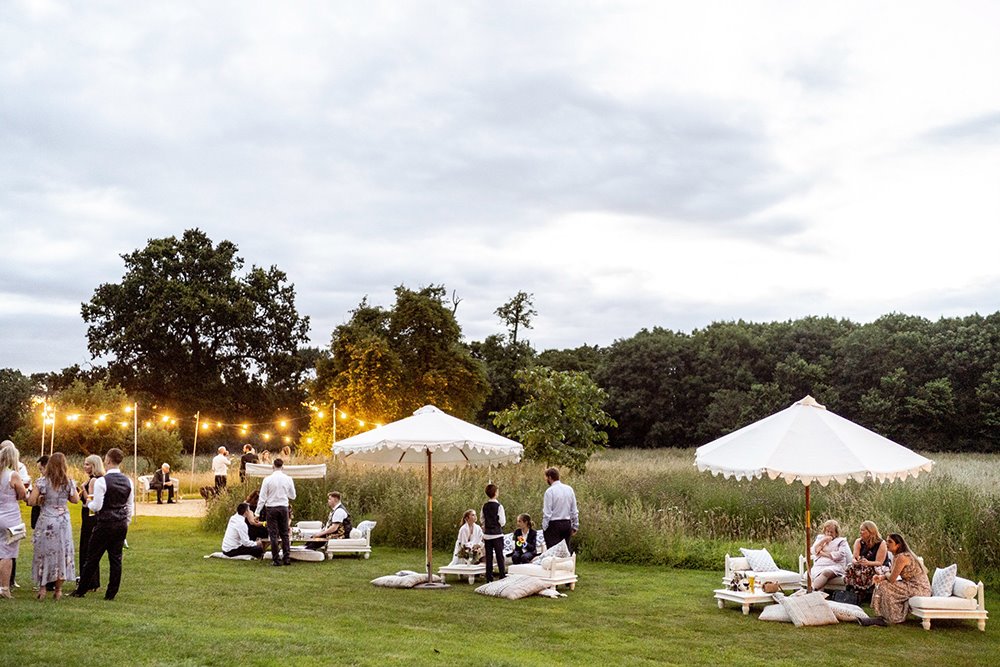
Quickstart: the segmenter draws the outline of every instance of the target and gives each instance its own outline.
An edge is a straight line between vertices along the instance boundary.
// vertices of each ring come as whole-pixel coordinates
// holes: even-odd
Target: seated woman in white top
[[[845,538],[840,536],[840,528],[838,522],[834,520],[828,520],[822,526],[821,533],[813,544],[811,551],[814,561],[810,572],[813,591],[819,591],[833,578],[844,575],[847,567],[853,557]]]
[[[454,557],[461,559],[469,559],[472,564],[477,564],[485,558],[484,535],[482,528],[476,523],[477,517],[475,510],[469,509],[464,513],[462,524],[459,530]]]

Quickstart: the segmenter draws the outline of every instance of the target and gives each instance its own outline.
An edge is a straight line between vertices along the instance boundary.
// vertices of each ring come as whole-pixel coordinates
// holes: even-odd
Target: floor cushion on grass
[[[832,610],[838,621],[843,622],[852,622],[860,618],[868,618],[867,614],[859,605],[829,601],[828,599],[827,603]]]
[[[534,595],[545,589],[547,585],[541,579],[529,576],[513,574],[478,587],[474,592],[485,595],[515,600]]]
[[[420,573],[412,571],[401,571],[393,575],[388,575],[374,579],[371,583],[376,586],[394,588],[411,588],[419,584],[427,581],[427,577],[426,573]],[[433,581],[438,582],[442,581],[441,576],[433,575]]]
[[[937,597],[950,597],[952,594],[957,572],[957,563],[944,568],[937,568],[934,574],[932,582],[932,596]]]
[[[796,627],[815,626],[833,624],[837,624],[838,620],[823,595],[819,593],[811,593],[806,595],[796,596],[790,596],[776,595],[779,604],[785,608]]]
[[[775,604],[773,605],[768,605],[763,608],[759,616],[759,620],[766,621],[784,622],[791,623],[792,620],[785,608],[780,604]]]
[[[757,550],[741,548],[740,551],[749,563],[751,569],[759,573],[776,571],[780,569],[773,560],[773,558],[765,548]]]
[[[248,555],[226,556],[222,551],[217,551],[203,557],[206,558],[216,558],[232,560],[255,560],[252,556]]]

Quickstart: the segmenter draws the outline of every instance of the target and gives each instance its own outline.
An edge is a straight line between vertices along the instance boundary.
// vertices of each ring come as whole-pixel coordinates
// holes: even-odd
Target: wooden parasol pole
[[[425,533],[426,551],[427,584],[433,583],[432,570],[432,478],[432,455],[429,448],[426,452],[427,470],[427,498],[426,521]]]
[[[806,561],[807,590],[811,591],[811,541],[810,528],[811,524],[810,507],[810,485],[805,485],[805,519],[806,541],[805,547]]]

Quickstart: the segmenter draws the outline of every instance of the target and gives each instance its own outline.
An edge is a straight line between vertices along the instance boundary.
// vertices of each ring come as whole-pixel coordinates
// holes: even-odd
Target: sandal
[[[9,588],[4,587],[0,587],[0,598],[13,599],[12,595]]]

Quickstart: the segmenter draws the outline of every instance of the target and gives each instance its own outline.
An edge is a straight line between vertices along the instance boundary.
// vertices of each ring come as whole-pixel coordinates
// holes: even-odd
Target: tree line
[[[41,427],[32,398],[42,395],[65,410],[116,410],[123,396],[188,417],[210,406],[214,419],[264,421],[280,414],[304,416],[295,430],[301,451],[328,452],[333,428],[332,404],[353,417],[337,424],[337,438],[347,437],[366,424],[395,420],[428,403],[486,427],[521,437],[536,458],[581,468],[598,447],[687,447],[701,444],[781,409],[809,393],[833,411],[911,447],[935,450],[996,451],[1000,416],[1000,313],[936,320],[893,313],[865,325],[830,317],[809,317],[787,322],[717,322],[689,333],[657,327],[607,345],[537,351],[527,338],[536,312],[531,294],[520,292],[496,308],[498,331],[481,341],[465,341],[457,315],[461,299],[438,284],[413,289],[398,285],[392,306],[373,305],[363,297],[346,323],[334,329],[328,348],[307,347],[308,318],[297,313],[294,287],[279,268],[245,267],[233,242],[215,243],[196,228],[176,237],[150,240],[146,247],[122,256],[126,270],[120,282],[101,285],[81,308],[94,364],[28,377],[13,369],[0,369],[0,435],[38,442]],[[59,443],[84,452],[102,438],[99,423]],[[193,419],[156,427],[174,434],[176,446],[193,441]],[[215,431],[200,434],[199,448],[232,441],[234,435]]]

